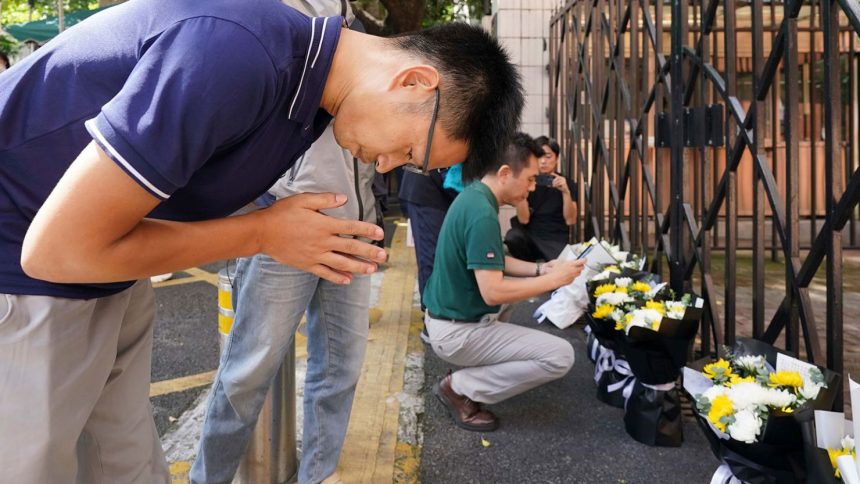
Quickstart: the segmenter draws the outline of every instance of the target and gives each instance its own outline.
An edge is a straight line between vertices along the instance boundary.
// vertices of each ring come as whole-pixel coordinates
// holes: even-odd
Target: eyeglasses
[[[438,114],[440,101],[440,93],[437,87],[435,90],[435,103],[432,115],[426,143],[423,164],[420,168],[414,164],[408,163],[403,165],[403,170],[425,176],[429,176],[429,162],[432,143],[434,130]]]

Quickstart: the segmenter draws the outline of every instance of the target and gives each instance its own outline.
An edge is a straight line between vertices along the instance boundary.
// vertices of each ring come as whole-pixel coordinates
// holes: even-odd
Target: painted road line
[[[214,370],[192,375],[151,383],[150,388],[150,398],[156,397],[211,385],[216,372]]]

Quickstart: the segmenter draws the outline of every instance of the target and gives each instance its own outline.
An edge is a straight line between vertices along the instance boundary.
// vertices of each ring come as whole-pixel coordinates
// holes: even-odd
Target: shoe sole
[[[455,424],[459,427],[469,431],[486,432],[490,432],[496,430],[499,425],[498,420],[493,424],[487,426],[473,425],[461,422],[457,418],[452,408],[453,405],[446,401],[447,400],[442,394],[439,388],[439,383],[436,383],[432,390],[434,394],[446,409]]]

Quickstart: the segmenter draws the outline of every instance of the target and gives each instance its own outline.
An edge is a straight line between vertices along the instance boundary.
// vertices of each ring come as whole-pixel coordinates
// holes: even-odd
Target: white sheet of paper
[[[609,264],[616,264],[618,261],[600,244],[591,245],[591,249],[585,257],[587,266],[594,267]]]
[[[860,385],[849,376],[849,392],[852,404],[853,435],[855,439],[860,437]],[[860,456],[858,456],[856,460],[856,465],[859,470],[860,468]]]
[[[778,371],[796,371],[803,375],[808,375],[809,370],[816,367],[814,365],[778,352],[777,356],[776,369]]]
[[[824,411],[816,410],[814,415],[815,421],[816,436],[817,440],[816,444],[820,449],[837,448],[841,446],[841,440],[846,436],[846,421],[843,412],[838,412]]]
[[[702,373],[685,366],[682,370],[683,380],[683,385],[686,391],[693,396],[700,395],[713,386],[713,382]]]
[[[842,482],[846,484],[860,484],[860,474],[858,474],[858,468],[856,460],[850,455],[844,455],[836,458],[836,463],[842,477]]]

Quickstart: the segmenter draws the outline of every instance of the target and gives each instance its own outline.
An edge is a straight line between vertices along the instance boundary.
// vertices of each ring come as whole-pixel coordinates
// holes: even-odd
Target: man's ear
[[[438,88],[440,79],[439,73],[433,66],[427,65],[413,65],[402,69],[397,72],[392,80],[390,88],[395,89],[401,88],[421,93],[424,98],[426,91],[431,91]]]
[[[508,164],[504,164],[497,170],[496,175],[499,180],[506,180],[513,176],[513,170]]]

